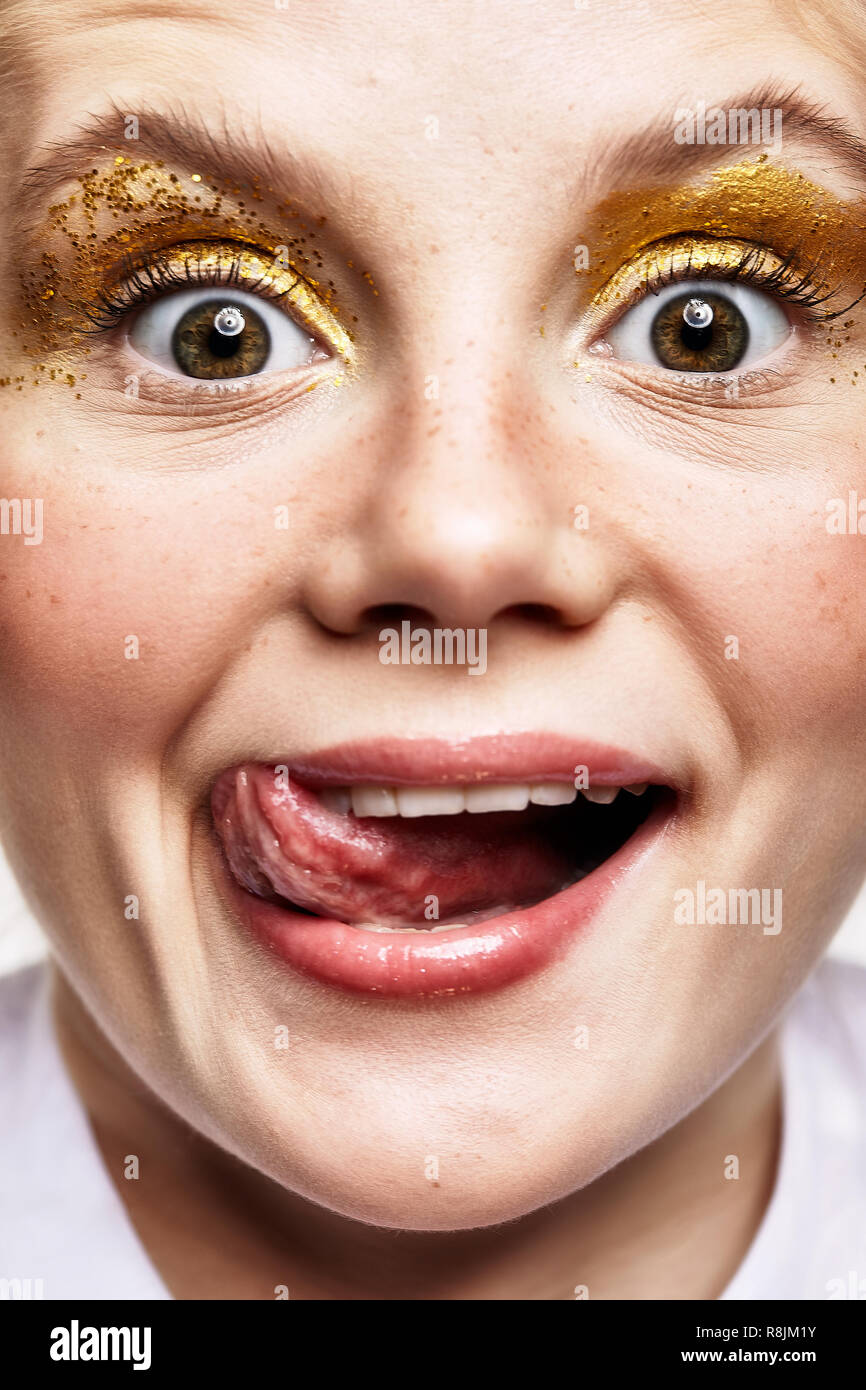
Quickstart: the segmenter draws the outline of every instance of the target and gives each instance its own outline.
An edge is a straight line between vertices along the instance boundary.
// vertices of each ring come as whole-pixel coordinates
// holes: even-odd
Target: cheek
[[[824,470],[815,477],[796,461],[788,478],[779,466],[764,475],[720,470],[704,474],[700,484],[663,497],[665,517],[676,517],[663,553],[655,542],[657,577],[674,618],[687,624],[685,639],[724,709],[746,739],[787,743],[849,737],[866,742],[866,723],[862,715],[866,684],[866,536],[828,531],[828,497],[847,497],[847,485]],[[840,451],[837,469],[841,473],[852,458]]]
[[[851,734],[865,733],[862,714],[866,685],[866,606],[861,599],[866,589],[866,538],[827,535],[819,517],[815,525],[779,538],[767,537],[765,555],[758,562],[745,560],[744,572],[752,581],[739,597],[734,622],[742,634],[738,662],[754,691],[755,708],[784,725],[785,735],[802,737],[807,729],[850,727]]]
[[[273,506],[247,489],[203,473],[142,483],[140,477],[66,490],[58,463],[55,481],[43,483],[44,533],[42,544],[25,546],[20,536],[3,537],[0,552],[0,605],[6,710],[26,722],[39,721],[47,734],[70,730],[74,737],[133,744],[143,736],[169,732],[219,676],[232,654],[243,650],[265,601],[273,601],[276,551],[286,558],[286,532],[275,530]]]

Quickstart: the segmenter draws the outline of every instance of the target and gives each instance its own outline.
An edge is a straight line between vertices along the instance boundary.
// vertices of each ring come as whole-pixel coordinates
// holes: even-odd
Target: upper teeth
[[[462,812],[481,813],[500,811],[521,811],[529,804],[552,806],[570,804],[576,799],[577,791],[570,782],[540,782],[528,784],[480,783],[460,786],[392,787],[369,785],[325,789],[319,794],[323,804],[333,811],[346,813],[351,809],[356,817],[408,817],[452,815]],[[598,785],[583,789],[583,794],[589,801],[608,804],[615,799],[622,787]],[[638,795],[646,791],[647,783],[627,785],[626,790]]]

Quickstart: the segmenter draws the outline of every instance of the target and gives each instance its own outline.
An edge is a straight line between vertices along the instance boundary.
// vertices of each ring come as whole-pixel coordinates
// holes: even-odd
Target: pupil
[[[210,332],[208,340],[208,348],[213,356],[225,359],[233,357],[239,350],[244,337],[244,332],[233,336],[221,335],[214,326]]]
[[[692,327],[683,319],[680,330],[680,336],[682,344],[691,351],[701,351],[710,345],[713,335],[713,326],[712,322],[703,327]]]

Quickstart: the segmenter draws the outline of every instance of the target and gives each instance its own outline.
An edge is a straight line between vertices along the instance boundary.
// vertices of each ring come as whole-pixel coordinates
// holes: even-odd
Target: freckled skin
[[[716,1296],[741,1257],[764,1207],[777,1079],[760,1045],[827,945],[862,879],[866,833],[866,541],[826,529],[827,500],[866,490],[862,436],[866,320],[815,333],[804,322],[738,400],[591,352],[586,317],[595,282],[581,288],[569,250],[612,214],[577,174],[654,112],[676,108],[696,72],[719,99],[774,77],[805,82],[856,125],[859,110],[840,66],[818,53],[777,7],[751,0],[682,16],[681,4],[659,0],[649,21],[623,7],[532,5],[479,16],[473,6],[385,6],[299,6],[251,26],[234,5],[215,0],[204,28],[192,13],[148,17],[96,0],[80,28],[41,10],[33,132],[1,146],[3,187],[110,93],[127,110],[173,90],[208,116],[230,72],[238,111],[322,174],[311,191],[275,189],[273,210],[215,215],[222,240],[268,228],[258,253],[272,256],[287,209],[304,201],[313,220],[324,332],[335,319],[354,352],[223,395],[160,375],[115,334],[72,341],[73,283],[92,290],[106,257],[79,256],[54,214],[11,243],[4,209],[0,309],[14,323],[53,282],[59,302],[2,349],[0,403],[2,495],[45,500],[43,544],[1,536],[0,836],[57,953],[66,1047],[110,1144],[158,1125],[161,1192],[179,1189],[226,1289],[278,1283],[279,1263],[259,1228],[229,1266],[230,1182],[246,1184],[279,1229],[326,1231],[333,1269],[352,1270],[353,1221],[425,1234],[383,1258],[383,1297],[409,1286],[441,1296],[569,1297],[576,1248],[595,1296]],[[690,787],[684,820],[555,969],[492,996],[411,1007],[355,1006],[279,969],[242,932],[214,883],[208,792],[223,768],[396,733],[452,738],[530,728],[611,743],[686,769]],[[482,681],[443,668],[386,668],[377,660],[377,610],[423,611],[434,624],[488,629],[489,670]],[[749,927],[685,931],[673,922],[674,893],[697,882],[784,890],[784,928],[774,937]],[[185,1297],[209,1288],[146,1183],[133,1195],[154,1250]],[[657,1264],[671,1191],[696,1217],[689,1257]],[[201,1135],[202,1170],[236,1163],[222,1189],[192,1180],[170,1139],[180,1121]],[[718,1210],[715,1153],[755,1151],[733,1206]],[[89,185],[96,204],[131,176],[112,165]],[[201,217],[175,207],[170,235],[202,237]],[[139,214],[121,223],[145,250],[163,242]],[[637,249],[628,227],[621,253],[607,243],[606,275]],[[139,1100],[132,1074],[165,1102],[170,1120]],[[828,199],[859,205],[830,170]],[[272,1046],[277,1025],[298,1040],[287,1056]],[[769,222],[789,228],[790,186]],[[423,1178],[427,1155],[439,1159],[438,1188]],[[127,895],[140,898],[140,920],[123,918]],[[590,1049],[575,1051],[575,1026],[589,1029]],[[629,1255],[611,1274],[611,1245]]]

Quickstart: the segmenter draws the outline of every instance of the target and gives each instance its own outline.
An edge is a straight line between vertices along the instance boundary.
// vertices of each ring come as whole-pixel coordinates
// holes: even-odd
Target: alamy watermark
[[[412,628],[409,620],[403,620],[399,631],[395,628],[386,628],[379,632],[380,649],[378,658],[382,664],[420,665],[462,665],[467,667],[470,675],[485,674],[487,667],[487,630],[468,628]]]
[[[0,535],[23,535],[25,545],[39,545],[43,539],[43,500],[27,498],[0,498]]]
[[[0,1277],[0,1301],[39,1300],[45,1298],[43,1278]]]
[[[841,498],[829,498],[825,505],[825,529],[830,534],[866,535],[866,498],[860,498],[854,489],[848,491],[847,499]]]
[[[777,935],[782,929],[782,889],[734,888],[726,890],[720,887],[708,888],[705,880],[698,880],[695,888],[680,888],[674,894],[674,923],[680,925],[762,925],[764,935]]]
[[[83,1326],[74,1318],[68,1327],[60,1325],[52,1329],[49,1353],[51,1359],[57,1361],[132,1361],[133,1370],[148,1370],[151,1365],[151,1327]]]
[[[742,145],[750,144],[768,146],[777,154],[782,148],[782,108],[732,108],[727,110],[698,101],[696,108],[684,107],[677,108],[674,115],[674,139],[677,144]]]

